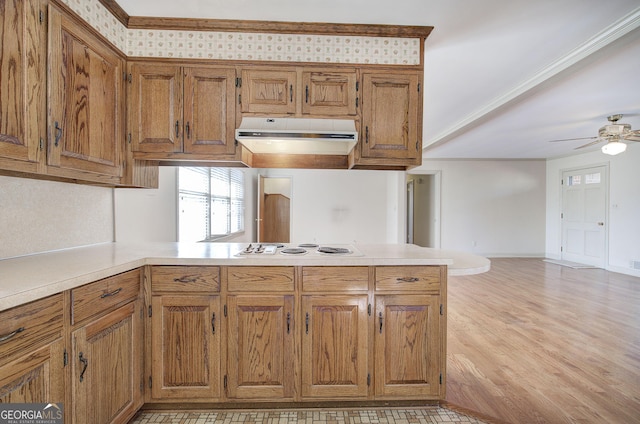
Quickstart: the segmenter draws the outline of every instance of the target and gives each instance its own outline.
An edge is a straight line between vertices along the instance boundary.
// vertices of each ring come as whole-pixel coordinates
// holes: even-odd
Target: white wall
[[[631,269],[631,261],[640,261],[640,143],[629,143],[628,147],[626,152],[613,157],[602,154],[599,150],[569,157],[551,160],[547,161],[547,187],[546,200],[547,204],[546,217],[546,251],[548,257],[560,258],[561,230],[560,214],[561,210],[561,187],[562,171],[608,164],[609,168],[608,237],[608,254],[607,269],[632,275],[640,276],[640,270]]]
[[[452,249],[470,252],[492,257],[509,256],[543,256],[545,247],[545,162],[533,160],[423,160],[422,166],[411,170],[411,173],[433,172],[441,171],[441,248]]]
[[[113,241],[114,228],[113,190],[108,188],[77,184],[0,176],[0,259],[11,257]]]
[[[341,170],[266,169],[258,171],[263,175],[273,177],[290,177],[292,181],[291,209],[292,207],[291,232],[291,243],[376,243],[395,242],[395,231],[391,235],[392,239],[388,239],[388,214],[394,214],[397,208],[396,200],[389,198],[389,187],[395,188],[397,177],[396,172],[356,170],[347,171]]]
[[[131,189],[119,188],[114,190],[115,204],[115,240],[119,242],[140,242],[144,241],[157,242],[177,242],[177,173],[175,167],[159,167],[159,189]]]

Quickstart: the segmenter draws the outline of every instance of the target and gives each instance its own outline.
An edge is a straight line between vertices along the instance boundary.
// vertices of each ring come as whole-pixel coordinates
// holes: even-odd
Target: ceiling
[[[412,25],[435,26],[425,43],[423,156],[427,159],[454,158],[494,158],[515,159],[554,158],[598,149],[601,145],[577,151],[573,149],[590,140],[550,143],[548,140],[595,136],[610,114],[623,113],[622,122],[631,124],[633,130],[640,129],[640,1],[634,0],[446,0],[116,0],[130,16],[181,17],[223,19]],[[640,149],[640,143],[631,143],[630,149]]]

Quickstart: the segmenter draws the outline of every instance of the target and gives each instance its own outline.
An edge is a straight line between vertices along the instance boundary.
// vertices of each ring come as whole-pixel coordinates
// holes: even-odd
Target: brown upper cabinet
[[[358,97],[358,76],[355,69],[341,68],[287,67],[273,68],[256,66],[251,68],[245,68],[241,70],[240,99],[242,113],[282,116],[347,117],[355,117],[357,113]]]
[[[258,68],[244,69],[240,72],[242,76],[240,100],[242,112],[270,114],[276,115],[287,114],[295,114],[298,88],[297,85],[297,74],[294,68],[288,68],[284,67],[280,69],[262,69]]]
[[[84,178],[101,182],[118,184],[123,173],[122,152],[124,143],[123,86],[124,59],[112,48],[100,40],[67,15],[49,5],[49,123],[49,138],[47,162],[49,174],[66,177],[82,174]]]
[[[129,101],[130,131],[134,152],[151,153],[182,153],[216,155],[233,155],[235,151],[235,69],[224,67],[187,67],[149,63],[133,63],[130,67],[131,80]]]
[[[46,83],[45,79],[46,67],[46,23],[43,18],[46,13],[46,1],[20,1],[0,0],[0,32],[2,36],[0,44],[0,168],[17,171],[36,172],[40,161],[40,149],[43,148],[46,131],[46,99],[45,95]]]
[[[418,165],[421,159],[422,131],[422,107],[421,72],[413,71],[405,72],[371,73],[363,73],[363,85],[361,141],[361,156],[363,163],[379,164],[380,158],[390,164],[395,163],[409,165]]]

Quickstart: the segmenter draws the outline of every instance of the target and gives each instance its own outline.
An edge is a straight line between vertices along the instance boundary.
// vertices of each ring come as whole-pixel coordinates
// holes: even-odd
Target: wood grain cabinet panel
[[[367,295],[308,295],[302,296],[303,327],[302,342],[302,398],[347,399],[367,398],[368,393],[368,377],[369,371],[368,354],[368,342]]]
[[[443,277],[445,271],[443,267],[433,266],[379,266],[375,268],[375,291],[414,292],[439,292],[440,288],[440,283]]]
[[[0,313],[0,363],[19,355],[23,352],[30,352],[44,343],[61,337],[63,329],[63,296],[58,294],[4,311]]]
[[[37,172],[40,159],[40,146],[44,146],[46,130],[46,23],[40,20],[46,16],[46,0],[27,1],[17,0],[0,0],[0,35],[0,168],[30,172]],[[4,162],[3,158],[12,160]]]
[[[231,67],[187,67],[165,64],[132,63],[130,67],[131,82],[129,98],[130,130],[134,152],[143,153],[178,153],[208,155],[212,158],[222,155],[227,157],[235,155],[235,69]],[[155,159],[170,159],[176,157],[171,155],[156,155]]]
[[[63,315],[63,296],[59,294],[0,312],[0,403],[57,403],[65,401],[64,362]]]
[[[295,68],[282,67],[278,69],[267,69],[257,68],[243,69],[241,72],[242,83],[241,88],[241,112],[247,112],[268,114],[272,116],[277,115],[295,114],[296,110],[298,91],[298,76]]]
[[[97,423],[125,422],[132,417],[142,404],[142,317],[139,301],[131,302],[100,317],[76,329],[72,334],[72,347],[70,361],[72,365],[71,376],[73,391],[73,415],[75,423]]]
[[[183,141],[185,153],[198,153],[216,155],[233,155],[236,149],[235,140],[235,70],[228,68],[201,68],[184,68],[184,122]]]
[[[197,292],[214,293],[220,291],[220,267],[214,266],[153,266],[151,269],[152,288],[153,292],[166,292],[189,293]]]
[[[359,291],[368,291],[368,284],[369,274],[368,267],[362,267],[352,266],[348,267],[342,266],[338,267],[326,266],[306,266],[302,268],[302,283],[303,291],[308,292],[333,292],[338,291],[342,292]]]
[[[183,148],[181,135],[182,129],[182,92],[183,88],[182,67],[173,65],[151,64],[141,64],[135,63],[130,66],[131,80],[128,99],[129,104],[130,124],[129,132],[131,133],[133,151],[154,152],[181,152]]]
[[[358,88],[357,74],[355,69],[350,70],[324,69],[316,69],[308,71],[303,71],[302,76],[304,88],[302,106],[302,113],[321,116],[325,115],[330,116],[355,116],[357,112],[358,97],[357,96]]]
[[[154,399],[191,399],[213,401],[220,400],[220,369],[221,365],[220,352],[220,296],[166,295],[164,296],[152,296],[151,352],[152,370],[151,368],[152,386],[151,392]]]
[[[82,286],[71,291],[72,307],[72,325],[80,322],[89,317],[114,307],[118,305],[133,301],[139,296],[140,291],[141,273],[139,268],[125,273],[110,277]]]
[[[0,403],[60,403],[65,401],[64,393],[65,389],[64,380],[64,344],[61,337],[55,341],[36,349],[26,349],[18,359],[0,366]]]
[[[396,164],[411,164],[421,159],[422,150],[421,145],[422,96],[420,88],[421,76],[420,72],[407,72],[403,73],[364,73],[363,78],[361,144],[361,157],[372,159],[396,159],[401,161],[386,162]]]
[[[295,340],[294,295],[281,296],[249,295],[230,295],[227,299],[229,308],[228,327],[228,359],[227,363],[228,381],[228,397],[234,399],[252,399],[293,400],[295,384],[294,380],[296,359],[294,354]]]
[[[412,295],[390,295],[376,296],[375,318],[376,322],[374,337],[375,343],[375,395],[377,399],[414,399],[437,398],[441,389],[440,375],[444,372],[440,366],[441,339],[440,334],[439,296]]]
[[[48,173],[68,177],[75,175],[108,183],[118,184],[123,173],[124,117],[121,105],[124,100],[123,90],[124,60],[116,51],[106,45],[69,17],[50,5],[49,10],[49,116]]]
[[[294,268],[281,266],[230,266],[228,269],[228,290],[231,292],[241,292],[245,291],[260,292],[293,292],[294,288]]]

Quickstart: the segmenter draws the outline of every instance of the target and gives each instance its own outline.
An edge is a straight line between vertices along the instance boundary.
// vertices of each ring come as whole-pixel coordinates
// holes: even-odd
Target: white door
[[[563,172],[562,205],[562,259],[565,260],[604,268],[606,257],[606,207],[608,186],[607,181],[607,166],[596,167]]]

